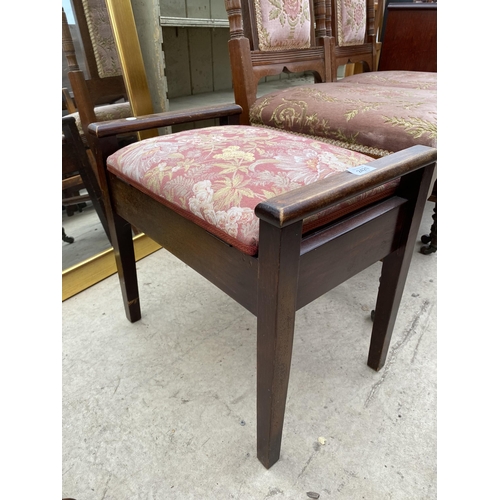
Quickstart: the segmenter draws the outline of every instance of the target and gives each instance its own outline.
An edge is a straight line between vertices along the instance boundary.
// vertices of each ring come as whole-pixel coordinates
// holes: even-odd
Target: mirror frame
[[[63,271],[62,276],[62,301],[63,301],[92,286],[117,272],[113,247]],[[144,234],[141,234],[134,237],[134,248],[136,260],[137,261],[147,256],[161,248],[162,247]]]

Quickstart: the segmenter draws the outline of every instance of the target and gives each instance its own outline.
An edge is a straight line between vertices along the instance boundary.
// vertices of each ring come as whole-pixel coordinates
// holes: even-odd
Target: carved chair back
[[[243,108],[241,123],[247,125],[249,108],[256,99],[259,80],[266,76],[277,75],[283,72],[293,73],[311,71],[317,82],[332,82],[332,19],[331,0],[290,0],[286,2],[275,0],[224,0],[230,25],[229,51],[233,77],[233,84],[236,102]]]

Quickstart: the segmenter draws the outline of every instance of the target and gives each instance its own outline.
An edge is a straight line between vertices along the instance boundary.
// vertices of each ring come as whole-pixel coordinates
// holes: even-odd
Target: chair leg
[[[410,252],[406,252],[401,250],[392,253],[384,259],[375,311],[372,311],[373,326],[367,365],[378,371],[384,366],[402,295],[409,267],[410,258],[405,259],[405,254]]]
[[[265,467],[269,468],[279,459],[291,360],[295,319],[301,230],[302,222],[282,229],[267,224],[261,221],[261,227],[259,247],[259,297],[257,321],[257,457]]]
[[[70,236],[66,235],[64,227],[62,229],[62,240],[65,242],[70,243],[70,244],[74,242],[74,238]]]
[[[383,259],[383,263],[377,300],[374,314],[372,314],[373,326],[367,365],[377,371],[381,369],[385,364],[390,342],[396,319],[410,265],[419,227],[427,197],[428,188],[434,168],[431,164],[421,173],[417,173],[405,177],[404,182],[407,188],[413,184],[415,189],[418,184],[419,189],[412,203],[407,206],[405,212],[401,212],[401,238],[398,248]]]
[[[130,322],[134,322],[140,319],[141,317],[135,255],[132,234],[131,225],[123,219],[115,214],[113,214],[113,222],[110,226],[110,231],[122,294],[123,301],[126,315]]]

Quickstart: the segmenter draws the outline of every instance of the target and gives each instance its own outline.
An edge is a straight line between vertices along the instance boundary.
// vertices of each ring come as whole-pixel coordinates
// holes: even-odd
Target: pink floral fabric
[[[337,12],[337,29],[338,45],[342,46],[359,45],[364,43],[366,31],[366,0],[337,0],[336,4]]]
[[[248,126],[222,126],[186,131],[145,140],[129,145],[109,157],[107,162],[109,171],[247,254],[254,255],[258,252],[259,221],[254,212],[256,205],[275,196],[342,172],[348,168],[370,162],[372,158],[318,141],[278,131]],[[354,210],[358,207],[388,196],[395,190],[396,182],[375,189],[305,220],[304,225],[305,232]]]
[[[309,7],[309,0],[255,0],[255,7],[259,40],[259,49],[263,51],[271,51],[291,49],[301,49],[310,47],[311,22]]]

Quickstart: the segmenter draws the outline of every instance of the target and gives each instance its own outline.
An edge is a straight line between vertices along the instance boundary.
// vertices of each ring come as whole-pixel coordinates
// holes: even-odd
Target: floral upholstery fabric
[[[96,61],[99,75],[102,78],[121,75],[122,71],[110,22],[109,14],[107,9],[105,0],[82,0]]]
[[[338,45],[342,46],[359,45],[364,43],[366,30],[366,0],[336,0],[337,16],[337,31]]]
[[[132,116],[132,112],[131,107],[129,102],[125,102],[121,103],[115,103],[115,104],[99,106],[94,109],[96,116],[97,122],[116,119],[120,119],[127,118]],[[85,141],[84,134],[80,118],[78,112],[69,115],[75,117],[77,127],[84,141]]]
[[[107,161],[109,171],[188,219],[194,222],[247,254],[254,255],[258,252],[259,221],[254,212],[257,204],[280,194],[340,173],[351,167],[370,162],[372,158],[319,141],[274,130],[248,126],[221,126],[186,131],[144,140],[127,146],[109,157]],[[397,180],[308,218],[304,222],[304,233],[318,226],[393,193],[397,185]]]
[[[436,73],[414,73],[406,79],[405,72],[377,72],[351,76],[337,82],[313,84],[293,87],[268,94],[258,99],[250,109],[250,122],[255,125],[277,128],[329,141],[336,145],[378,157],[419,144],[433,147],[437,147]]]
[[[271,51],[291,49],[301,49],[310,47],[311,22],[309,7],[309,0],[255,0],[255,7],[259,40],[259,49],[263,51]]]

